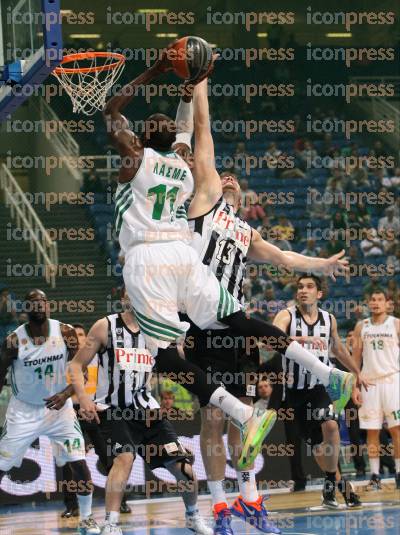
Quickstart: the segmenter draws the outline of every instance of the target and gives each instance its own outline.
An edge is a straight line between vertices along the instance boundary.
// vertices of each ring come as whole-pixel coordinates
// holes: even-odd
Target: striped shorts
[[[175,242],[140,244],[135,246],[127,253],[123,272],[124,282],[139,325],[142,332],[146,337],[147,346],[155,355],[158,348],[166,348],[173,342],[183,339],[191,324],[180,320],[179,312],[186,313],[199,328],[203,329],[241,309],[240,303],[223,288],[212,271],[201,262],[196,251],[184,242],[174,241]]]

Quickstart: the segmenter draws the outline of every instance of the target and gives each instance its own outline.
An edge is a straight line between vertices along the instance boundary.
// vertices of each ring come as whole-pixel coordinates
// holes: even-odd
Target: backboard
[[[33,94],[35,89],[42,84],[47,77],[60,62],[62,58],[62,46],[60,0],[1,0],[0,13],[0,122],[2,122],[18,108],[24,100]]]

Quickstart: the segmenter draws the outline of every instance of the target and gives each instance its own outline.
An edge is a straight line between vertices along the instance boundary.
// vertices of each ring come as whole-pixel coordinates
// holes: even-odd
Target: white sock
[[[332,368],[323,363],[313,354],[300,345],[297,341],[293,341],[288,347],[284,356],[294,361],[308,370],[308,371],[317,376],[320,381],[326,386],[329,384],[330,373]]]
[[[212,500],[212,504],[215,505],[221,503],[227,503],[227,500],[223,486],[223,481],[216,480],[218,481],[207,481],[208,487],[210,491]]]
[[[394,459],[395,463],[395,467],[396,473],[400,473],[400,458],[396,458]]]
[[[246,471],[236,471],[239,486],[239,490],[242,497],[246,502],[252,502],[256,501],[259,497],[259,493],[258,493],[254,469]]]
[[[120,511],[111,511],[106,513],[106,523],[114,525],[118,525],[120,517]]]
[[[210,404],[220,408],[224,412],[235,420],[241,424],[243,424],[252,416],[253,412],[253,407],[245,404],[240,401],[232,395],[225,389],[221,387],[218,387],[211,396],[210,400]]]
[[[377,458],[369,458],[369,461],[371,473],[378,475],[379,475],[379,471],[380,463],[379,457]]]
[[[77,498],[79,506],[80,517],[81,521],[91,516],[92,512],[92,494],[86,495],[87,496],[77,494]]]

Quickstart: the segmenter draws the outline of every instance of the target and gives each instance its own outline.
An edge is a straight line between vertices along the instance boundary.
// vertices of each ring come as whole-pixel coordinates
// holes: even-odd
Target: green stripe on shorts
[[[236,302],[232,295],[224,288],[220,285],[220,295],[217,315],[217,319],[220,320],[225,317],[230,316],[234,311]]]
[[[170,331],[171,333],[179,336],[185,332],[181,330],[162,323],[151,319],[135,310],[136,315],[142,320],[152,325],[155,329],[160,328]]]
[[[141,330],[150,336],[164,340],[171,341],[175,340],[180,336],[170,331],[156,326],[151,324],[147,321],[141,318],[137,314],[137,320]]]
[[[148,330],[138,321],[140,329],[143,333],[149,336],[158,340],[164,340],[162,341],[172,342],[176,340],[176,337],[168,337],[168,338],[163,335],[160,334],[153,331]]]

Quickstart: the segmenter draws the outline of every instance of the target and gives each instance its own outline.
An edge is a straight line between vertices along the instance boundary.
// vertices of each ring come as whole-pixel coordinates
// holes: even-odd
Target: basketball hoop
[[[125,57],[121,54],[109,52],[85,52],[83,53],[77,53],[65,56],[60,64],[53,72],[54,75],[70,97],[73,105],[73,112],[88,115],[93,115],[96,111],[103,110],[106,100],[108,92],[113,85],[122,73],[125,63]]]

